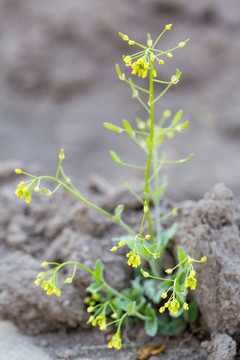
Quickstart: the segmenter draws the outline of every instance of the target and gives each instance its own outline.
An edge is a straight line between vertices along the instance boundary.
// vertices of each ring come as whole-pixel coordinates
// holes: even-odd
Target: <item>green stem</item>
[[[154,138],[153,145],[153,156],[154,160],[153,165],[153,172],[155,173],[158,167],[158,155],[157,140],[158,139]],[[158,196],[157,199],[155,202],[155,219],[159,219],[160,217],[160,200]],[[161,225],[160,221],[157,221],[156,224],[156,234],[158,241],[160,240],[161,232]],[[159,178],[158,173],[157,171],[157,176],[154,177],[154,182],[155,190],[156,194],[159,188]]]
[[[152,48],[154,49],[158,42],[162,36],[166,31],[166,28],[165,28],[160,35],[159,35]]]
[[[149,93],[150,114],[150,142],[153,143],[154,127],[154,104],[153,100],[154,94],[153,71],[153,62],[151,61],[150,77],[149,84],[149,89],[150,95]],[[145,174],[145,199],[148,209],[149,207],[149,176],[152,158],[152,145],[149,149],[148,157]],[[149,229],[152,241],[154,241],[154,237],[152,224],[150,216],[150,211],[147,212],[147,216],[149,227]]]
[[[167,81],[163,81],[155,79],[154,78],[154,82],[165,84],[169,84],[172,82]]]
[[[134,313],[134,315],[138,317],[140,319],[146,321],[144,320],[148,320],[152,319],[148,316],[146,316],[138,312]]]
[[[144,213],[141,224],[140,229],[140,233],[139,233],[141,237],[142,235],[142,230],[145,218],[146,214],[145,211]]]
[[[152,273],[157,276],[159,275],[159,267],[158,267],[155,259],[154,258],[150,258],[152,259],[149,259],[149,263]],[[153,275],[153,278],[155,278],[159,279],[158,277],[154,277]],[[148,276],[151,277],[152,277],[152,276]]]
[[[56,178],[48,176],[41,176],[40,179],[46,179],[50,180],[55,181],[61,185],[65,188],[80,200],[86,204],[90,206],[96,210],[102,213],[113,220],[113,222],[117,222],[115,221],[114,220],[114,215],[113,215],[100,207],[94,204],[86,199],[77,191],[78,192],[75,191],[63,182],[60,180]],[[117,223],[125,229],[129,234],[134,235],[135,235],[135,232],[132,230],[130,228],[127,224],[125,224],[123,220],[120,219],[119,223],[118,221]]]
[[[135,98],[136,98],[148,113],[150,114],[150,111],[146,104],[145,104],[141,98],[137,95]]]
[[[104,287],[100,290],[106,290],[112,294],[113,295],[119,298],[121,298],[129,301],[130,299],[126,296],[122,294],[116,290],[114,289],[110,286],[104,281]]]
[[[60,159],[59,163],[56,174],[56,178],[58,178],[59,173],[61,166],[62,160]]]
[[[140,196],[136,193],[128,182],[125,182],[125,185],[132,195],[133,195],[143,206],[144,202]]]
[[[63,267],[69,265],[79,266],[80,267],[87,271],[88,273],[94,277],[94,279],[98,281],[95,277],[95,273],[91,269],[84,265],[80,263],[72,261],[68,261],[61,264],[57,267],[56,273]],[[104,281],[103,284],[103,286],[101,290],[106,290],[116,297],[122,298],[126,300],[130,300],[128,297],[122,294],[110,286]]]
[[[156,103],[168,90],[172,85],[172,83],[171,83],[159,94],[161,95],[159,95],[155,98],[153,102]]]
[[[128,167],[134,168],[142,170],[145,170],[145,167],[131,164],[126,163],[122,162],[121,161],[121,165]]]
[[[143,88],[135,84],[134,83],[134,87],[139,90],[141,91],[149,94],[149,90]],[[131,82],[129,80],[125,79],[123,80],[131,86]]]
[[[91,275],[95,278],[95,275],[93,271],[84,265],[80,263],[72,261],[67,261],[69,262],[65,262],[59,265],[57,271],[58,271],[63,267],[69,265],[73,265],[81,267],[85,270]]]

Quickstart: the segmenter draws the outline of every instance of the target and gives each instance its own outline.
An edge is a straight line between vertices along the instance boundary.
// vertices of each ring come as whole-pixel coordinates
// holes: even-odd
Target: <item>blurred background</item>
[[[160,44],[161,49],[171,48],[187,38],[192,40],[183,48],[176,51],[172,59],[168,59],[158,72],[162,79],[168,80],[178,67],[183,73],[180,83],[169,91],[158,106],[159,118],[165,109],[170,109],[173,113],[180,109],[184,109],[184,120],[190,122],[189,129],[168,142],[165,148],[171,160],[181,159],[194,152],[196,156],[186,164],[168,166],[162,171],[169,176],[168,196],[175,200],[198,199],[217,182],[223,182],[233,190],[236,197],[240,196],[240,0],[204,0],[198,1],[174,0],[0,0],[0,158],[2,165],[11,159],[22,160],[27,164],[38,163],[50,174],[56,170],[60,148],[64,147],[66,155],[65,167],[69,175],[77,185],[87,184],[90,174],[98,174],[105,177],[115,185],[129,178],[141,177],[140,172],[114,164],[109,155],[109,150],[113,149],[125,162],[141,164],[145,161],[143,154],[125,135],[110,132],[101,125],[106,121],[119,125],[124,118],[134,124],[136,116],[146,120],[145,112],[132,96],[128,85],[118,80],[114,66],[118,62],[122,70],[127,72],[122,62],[122,56],[136,51],[118,36],[119,31],[126,33],[130,38],[145,43],[147,31],[155,38],[168,23],[173,23],[172,30],[166,33]]]

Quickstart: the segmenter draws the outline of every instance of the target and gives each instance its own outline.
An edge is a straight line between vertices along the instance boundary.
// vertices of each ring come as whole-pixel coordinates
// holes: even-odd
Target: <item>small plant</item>
[[[120,248],[125,246],[129,248],[127,255],[127,264],[135,269],[131,287],[121,293],[108,285],[104,278],[102,260],[97,261],[95,267],[91,269],[80,263],[70,261],[62,263],[43,262],[41,266],[45,268],[50,265],[50,269],[37,275],[35,285],[41,285],[48,295],[54,294],[61,296],[58,278],[59,271],[66,266],[73,266],[73,275],[65,280],[63,284],[70,284],[73,280],[77,267],[81,267],[91,274],[94,280],[87,290],[91,295],[84,300],[87,305],[87,310],[91,315],[88,322],[94,326],[99,325],[100,330],[106,330],[109,325],[115,324],[118,329],[107,346],[120,349],[122,344],[121,335],[121,327],[131,316],[144,321],[146,333],[151,336],[155,335],[158,330],[167,335],[176,335],[184,330],[187,322],[194,322],[197,317],[197,306],[195,302],[187,303],[188,289],[194,290],[197,282],[193,263],[206,262],[206,256],[199,260],[192,259],[182,248],[178,248],[178,264],[163,274],[162,262],[168,242],[174,235],[177,227],[175,223],[167,229],[162,228],[161,221],[177,212],[176,207],[167,214],[161,217],[160,205],[162,196],[167,185],[166,178],[160,185],[159,178],[159,173],[165,163],[184,163],[191,158],[193,154],[184,159],[175,161],[168,160],[164,151],[159,156],[159,149],[166,137],[172,139],[175,134],[181,132],[188,127],[188,122],[181,122],[183,112],[180,109],[172,119],[170,110],[165,110],[158,121],[155,116],[155,105],[170,88],[179,82],[182,73],[177,69],[169,81],[162,81],[157,78],[157,66],[163,66],[165,59],[173,57],[174,50],[184,47],[189,39],[179,43],[176,47],[163,51],[156,48],[160,39],[165,32],[171,29],[172,24],[168,24],[154,43],[149,33],[147,39],[147,46],[137,43],[126,35],[120,33],[121,38],[131,46],[137,46],[141,50],[131,55],[123,56],[123,60],[126,66],[131,68],[131,73],[141,78],[149,78],[148,87],[144,88],[125,76],[116,64],[116,70],[120,80],[130,85],[133,97],[138,100],[146,112],[146,120],[136,119],[136,130],[132,128],[127,120],[123,120],[122,128],[107,122],[103,124],[109,130],[119,133],[125,132],[138,145],[145,156],[145,165],[132,165],[122,161],[114,151],[109,151],[112,158],[117,164],[141,169],[144,175],[143,198],[136,194],[127,182],[127,186],[132,195],[136,197],[142,205],[143,209],[142,220],[137,234],[122,218],[124,206],[118,205],[113,215],[84,198],[66,175],[62,166],[64,158],[63,148],[59,155],[59,164],[55,176],[35,176],[16,168],[16,173],[28,176],[29,180],[20,182],[15,192],[28,203],[32,200],[33,192],[41,191],[48,196],[53,195],[59,188],[64,187],[81,201],[107,216],[126,231],[126,236],[120,237],[110,251],[115,252]],[[56,188],[52,191],[41,186],[45,179],[56,183]],[[155,309],[158,305],[160,314],[168,310],[170,316],[158,317]],[[163,90],[155,96],[155,85],[164,86]],[[143,231],[145,221],[148,225],[147,234]]]

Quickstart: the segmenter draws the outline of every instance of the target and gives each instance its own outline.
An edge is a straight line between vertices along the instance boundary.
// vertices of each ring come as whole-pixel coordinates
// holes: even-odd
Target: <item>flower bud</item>
[[[165,27],[166,30],[170,30],[172,28],[172,24],[167,24]]]
[[[41,267],[45,267],[49,265],[47,261],[44,261],[41,265]]]
[[[185,44],[184,42],[180,42],[178,45],[178,47],[182,48],[183,46],[184,48]]]
[[[117,251],[118,247],[116,246],[115,246],[110,249],[111,253],[113,251]]]
[[[64,151],[64,149],[61,149],[59,156],[59,159],[62,160],[65,158]]]

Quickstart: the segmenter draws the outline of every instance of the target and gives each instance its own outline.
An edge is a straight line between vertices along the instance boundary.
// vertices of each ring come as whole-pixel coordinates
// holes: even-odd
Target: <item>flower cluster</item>
[[[133,251],[129,251],[131,252],[127,253],[126,257],[129,258],[127,264],[128,262],[128,265],[136,268],[137,267],[141,264],[141,259],[139,255],[135,252]]]
[[[17,186],[17,190],[16,188],[15,194],[21,198],[26,198],[25,202],[26,201],[28,204],[31,200],[31,190],[29,185],[22,181]],[[19,169],[14,170],[19,174]]]
[[[195,277],[195,273],[196,275],[195,271],[191,271],[189,275],[190,276],[187,276],[185,280],[184,285],[186,288],[189,287],[190,287],[191,290],[194,290],[196,287],[197,279]]]
[[[56,283],[55,274],[50,278],[50,279],[42,281],[43,278],[45,277],[45,273],[44,272],[40,272],[42,273],[39,273],[36,280],[35,279],[35,283],[38,287],[42,282],[42,288],[45,290],[47,295],[57,294],[55,295],[59,297],[61,296],[61,292],[59,288]]]
[[[124,243],[126,242],[122,240],[123,241],[118,242],[118,246],[114,246],[109,250],[112,252],[119,250],[117,249],[119,248],[127,244],[128,243]]]
[[[155,58],[153,54],[150,55],[150,57],[147,51],[144,55],[144,56],[139,57],[137,60],[132,63],[133,58],[136,57],[137,57],[137,55],[133,55],[132,57],[128,55],[129,56],[123,56],[123,61],[125,62],[126,66],[131,66],[132,68],[132,74],[134,75],[138,74],[139,77],[146,78],[150,67],[150,61],[154,61]],[[157,74],[156,70],[153,70],[153,77],[155,77],[158,75]]]
[[[159,312],[162,313],[168,308],[170,315],[177,315],[178,312],[180,307],[180,302],[176,299],[174,295],[172,295],[168,301],[159,309]],[[184,303],[183,307],[186,311],[188,308],[188,304]],[[164,298],[168,295],[165,293],[163,295],[162,293],[162,298]],[[186,306],[187,304],[187,308]]]
[[[120,336],[118,332],[114,334],[111,340],[108,344],[108,347],[111,348],[121,349],[122,343],[121,337]]]
[[[148,59],[144,58],[146,57],[141,57],[131,65],[132,69],[132,74],[136,75],[138,72],[138,76],[144,78],[148,77],[147,76],[148,70],[150,65]]]
[[[100,313],[99,315],[95,316],[96,315],[91,315],[87,323],[87,324],[91,323],[92,327],[93,326],[99,325],[100,330],[104,331],[105,329],[106,331],[107,326],[106,321],[106,317],[104,312]]]
[[[181,42],[174,48],[170,50],[164,51],[156,50],[155,47],[158,41],[165,31],[170,30],[173,24],[166,24],[165,29],[154,44],[150,36],[148,37],[147,46],[141,45],[137,43],[133,40],[130,40],[128,36],[124,34],[120,33],[119,34],[125,42],[127,40],[129,45],[135,45],[139,46],[145,50],[143,50],[132,55],[123,56],[123,60],[126,66],[132,67],[132,74],[134,75],[138,74],[139,77],[146,78],[149,70],[155,59],[158,61],[158,64],[164,64],[164,60],[160,57],[165,54],[169,58],[173,58],[173,54],[170,52],[173,50],[184,47],[187,41]],[[157,77],[157,72],[152,66],[152,73],[153,77]],[[171,80],[174,85],[179,81],[174,76]],[[120,79],[124,81],[125,77],[123,74],[119,73]]]
[[[165,307],[168,307],[170,314],[171,315],[175,315],[177,314],[180,307],[180,305],[179,301],[175,298],[172,298],[174,299],[168,301],[165,305]]]

